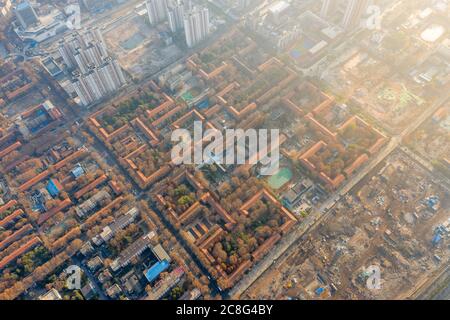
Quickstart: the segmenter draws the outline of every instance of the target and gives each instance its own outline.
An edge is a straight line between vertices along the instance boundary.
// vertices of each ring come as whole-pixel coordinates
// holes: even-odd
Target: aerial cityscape
[[[0,300],[450,300],[450,0],[0,0]]]

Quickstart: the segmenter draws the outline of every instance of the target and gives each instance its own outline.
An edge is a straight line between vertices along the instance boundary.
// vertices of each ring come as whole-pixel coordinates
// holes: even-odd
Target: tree
[[[218,191],[221,196],[226,196],[231,193],[232,189],[229,183],[225,181],[219,186]]]
[[[191,205],[194,201],[194,200],[191,196],[187,195],[184,195],[178,199],[177,204],[180,206],[187,206]]]
[[[229,261],[231,265],[235,266],[238,262],[239,260],[237,255],[235,254],[234,254],[230,256]]]
[[[218,242],[214,245],[212,253],[213,255],[219,262],[224,261],[227,259],[227,254],[223,249],[222,244],[219,242]]]

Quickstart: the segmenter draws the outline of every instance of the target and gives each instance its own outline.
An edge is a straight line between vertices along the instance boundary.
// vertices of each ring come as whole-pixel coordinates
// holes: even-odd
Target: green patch
[[[277,190],[279,189],[291,180],[293,175],[292,171],[288,168],[282,168],[275,174],[270,177],[269,176],[268,183],[269,185],[272,189]]]
[[[193,100],[194,97],[193,96],[191,92],[189,91],[185,92],[181,97],[185,102],[189,102]]]

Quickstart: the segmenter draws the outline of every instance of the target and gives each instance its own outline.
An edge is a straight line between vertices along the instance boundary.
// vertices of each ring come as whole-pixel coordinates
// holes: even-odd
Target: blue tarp
[[[433,239],[432,241],[433,245],[436,245],[440,243],[442,239],[441,235],[440,234],[436,234]]]
[[[318,295],[319,296],[326,290],[322,287],[318,287],[320,288],[317,288],[315,292],[317,296]]]
[[[149,268],[145,274],[145,276],[149,282],[151,282],[156,279],[159,275],[169,267],[169,263],[167,260],[163,260],[156,263],[151,267]]]
[[[204,100],[199,103],[198,103],[197,107],[202,110],[205,109],[209,108],[209,101],[210,100],[206,99]]]

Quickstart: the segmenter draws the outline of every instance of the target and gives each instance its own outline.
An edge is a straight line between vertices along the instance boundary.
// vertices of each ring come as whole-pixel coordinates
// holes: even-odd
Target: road
[[[79,259],[72,257],[72,261],[81,268],[83,272],[87,277],[93,286],[95,291],[99,296],[100,300],[109,300],[109,299],[104,293],[104,291],[99,284],[97,279],[86,267],[84,263],[82,263]]]
[[[124,3],[118,6],[112,10],[109,10],[101,14],[90,16],[87,19],[83,19],[82,24],[83,27],[88,27],[94,25],[99,25],[104,23],[104,25],[114,23],[122,19],[127,17],[134,12],[134,9],[136,5],[143,2],[142,0],[129,0]],[[112,22],[111,19],[115,19]]]
[[[445,263],[444,266],[438,270],[435,274],[433,278],[424,281],[414,288],[407,298],[411,298],[417,300],[450,300],[450,267]]]
[[[413,152],[412,150],[405,146],[401,146],[401,150],[413,160],[427,170],[434,177],[433,182],[438,185],[439,185],[443,188],[450,194],[450,183],[449,179],[435,171],[433,166],[429,161],[418,154]]]
[[[449,286],[450,277],[447,277],[445,281],[446,281],[446,286],[435,296],[431,298],[434,300],[450,300],[450,284]]]
[[[401,134],[394,136],[386,146],[363,169],[354,176],[341,188],[331,195],[329,199],[323,203],[319,209],[315,211],[308,217],[290,233],[281,240],[276,246],[262,261],[252,268],[250,272],[229,292],[229,297],[234,298],[239,298],[244,291],[246,290],[273,265],[286,258],[290,255],[291,251],[296,249],[297,244],[304,236],[329,217],[333,213],[330,210],[337,202],[340,198],[348,193],[397,148],[401,145],[403,139],[415,130],[435,113],[450,97],[450,93],[447,93],[426,110],[405,129]]]

